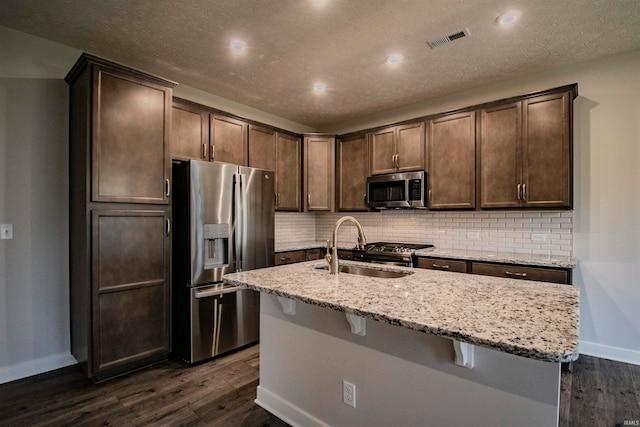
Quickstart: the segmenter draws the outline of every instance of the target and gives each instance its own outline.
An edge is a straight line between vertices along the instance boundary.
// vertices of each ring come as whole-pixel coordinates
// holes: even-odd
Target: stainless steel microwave
[[[367,179],[367,203],[368,207],[377,209],[400,208],[410,208],[427,209],[427,173],[423,171],[410,172],[396,173],[372,176]]]

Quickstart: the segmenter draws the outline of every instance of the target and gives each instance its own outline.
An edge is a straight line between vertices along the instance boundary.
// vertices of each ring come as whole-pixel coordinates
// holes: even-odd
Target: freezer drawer
[[[232,350],[257,341],[259,337],[259,293],[237,287],[230,287],[221,283],[215,285],[190,288],[190,322],[191,332],[188,352],[181,351],[183,359],[191,364]],[[187,329],[190,325],[184,325]]]

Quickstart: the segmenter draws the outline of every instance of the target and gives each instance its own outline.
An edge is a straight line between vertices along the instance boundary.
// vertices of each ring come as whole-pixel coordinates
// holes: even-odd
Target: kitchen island
[[[347,262],[341,264],[385,270],[405,271],[412,274],[397,278],[377,278],[345,273],[333,276],[323,269],[325,262],[313,261],[304,263],[231,274],[224,277],[225,282],[242,285],[261,292],[261,375],[257,403],[294,425],[442,425],[450,423],[477,425],[556,425],[558,420],[560,363],[578,358],[579,289],[571,286],[433,271]],[[356,408],[343,404],[343,380],[356,385]]]

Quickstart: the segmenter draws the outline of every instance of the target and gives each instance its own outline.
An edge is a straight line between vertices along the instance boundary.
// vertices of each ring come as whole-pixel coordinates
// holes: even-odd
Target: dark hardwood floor
[[[168,361],[122,377],[95,384],[85,378],[77,366],[70,367],[0,385],[0,426],[121,426],[125,425],[164,426],[263,426],[286,427],[286,424],[254,403],[259,374],[259,346],[255,345],[232,354],[187,369],[180,362]],[[640,418],[640,366],[631,365],[582,355],[573,365],[573,373],[563,369],[561,389],[560,427],[592,427],[634,425]]]

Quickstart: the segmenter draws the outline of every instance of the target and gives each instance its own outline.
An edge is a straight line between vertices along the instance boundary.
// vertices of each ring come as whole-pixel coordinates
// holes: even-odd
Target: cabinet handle
[[[433,263],[432,266],[434,269],[449,270],[449,265],[441,265]]]
[[[396,154],[396,168],[400,168],[399,161],[399,154]]]
[[[523,184],[522,187],[522,201],[526,202],[527,201],[526,188],[526,184]]]
[[[165,181],[165,193],[166,197],[169,197],[170,195],[170,180],[167,178]]]
[[[518,184],[517,187],[517,200],[520,201],[522,200],[521,192],[522,188],[522,184]]]
[[[281,200],[280,193],[276,193],[277,195],[277,204],[279,207]]]
[[[311,206],[311,196],[309,193],[307,199],[309,209]]]
[[[212,161],[214,160],[215,156],[215,148],[214,144],[211,144],[210,147],[210,156]]]
[[[166,233],[167,237],[169,235],[171,230],[171,225],[170,220],[168,217],[166,220]]]
[[[207,145],[208,144],[204,143],[202,145],[202,159],[207,159]]]
[[[524,278],[527,277],[527,273],[523,273],[515,272],[505,271],[505,275],[509,276],[518,277]]]
[[[429,190],[428,193],[428,200],[431,205],[432,202],[432,190]]]

